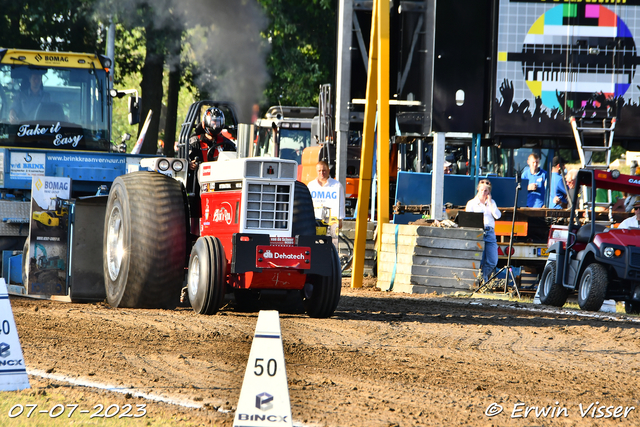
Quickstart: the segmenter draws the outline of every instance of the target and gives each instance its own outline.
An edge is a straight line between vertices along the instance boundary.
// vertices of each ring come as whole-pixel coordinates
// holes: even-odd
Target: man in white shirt
[[[322,219],[323,211],[329,209],[328,214],[329,218],[333,217],[338,219],[339,227],[342,228],[342,221],[345,216],[345,195],[344,190],[340,182],[334,179],[329,176],[329,165],[324,161],[319,161],[316,166],[317,178],[307,184],[313,201],[314,209],[316,218]]]
[[[481,269],[484,283],[486,283],[493,273],[498,261],[498,249],[495,231],[495,220],[501,218],[501,213],[492,199],[491,194],[491,184],[489,180],[484,179],[479,182],[477,195],[466,204],[465,212],[472,212],[483,213],[484,235],[483,239],[485,243],[480,268]]]
[[[623,221],[618,227],[618,229],[640,228],[639,222],[640,218],[640,201],[634,202],[633,208],[634,216],[628,218]]]

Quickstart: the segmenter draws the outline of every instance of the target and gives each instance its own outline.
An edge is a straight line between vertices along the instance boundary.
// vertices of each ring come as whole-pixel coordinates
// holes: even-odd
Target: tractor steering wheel
[[[213,143],[209,148],[207,152],[207,161],[213,161],[214,159],[214,154],[218,147],[223,146],[224,146],[224,143]]]

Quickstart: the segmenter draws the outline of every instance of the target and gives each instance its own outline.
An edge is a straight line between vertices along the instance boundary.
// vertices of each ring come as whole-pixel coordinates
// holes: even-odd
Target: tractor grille
[[[288,227],[290,205],[292,200],[291,195],[291,184],[248,183],[247,194],[246,229],[261,229],[286,230]]]

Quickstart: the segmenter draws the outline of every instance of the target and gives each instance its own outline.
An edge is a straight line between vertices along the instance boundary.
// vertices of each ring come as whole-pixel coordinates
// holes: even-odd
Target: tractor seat
[[[579,229],[576,234],[576,242],[583,243],[588,243],[590,235],[591,228],[589,224],[585,224]],[[597,223],[593,226],[595,226],[595,232],[596,234],[608,231],[608,228],[605,226]]]

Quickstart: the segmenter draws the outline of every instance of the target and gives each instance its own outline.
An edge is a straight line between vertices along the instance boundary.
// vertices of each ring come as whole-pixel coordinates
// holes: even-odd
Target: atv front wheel
[[[593,311],[597,311],[601,308],[605,298],[608,284],[608,277],[606,269],[603,265],[596,263],[591,263],[583,272],[578,293],[578,304],[582,310]]]

